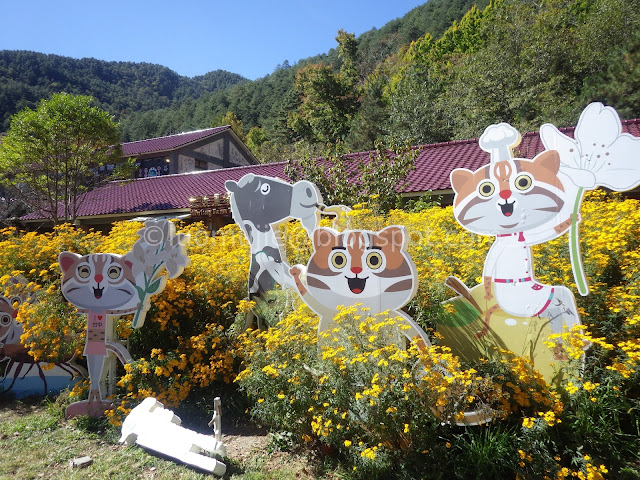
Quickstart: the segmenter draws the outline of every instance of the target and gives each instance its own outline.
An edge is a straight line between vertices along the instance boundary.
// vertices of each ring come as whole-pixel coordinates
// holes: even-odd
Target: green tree
[[[351,149],[355,151],[369,150],[374,148],[375,144],[383,138],[387,132],[386,128],[388,123],[388,106],[384,95],[384,91],[388,79],[383,73],[373,72],[364,83],[361,105],[352,122],[350,132],[346,140],[346,142]]]
[[[401,206],[402,200],[401,190],[410,172],[415,169],[415,161],[418,151],[407,147],[388,147],[378,143],[375,150],[359,155],[347,154],[343,152],[343,144],[328,149],[324,158],[306,157],[300,160],[290,160],[285,168],[285,173],[294,181],[305,179],[317,185],[326,204],[338,204],[351,205],[363,202],[369,203],[382,213]]]
[[[122,168],[109,168],[120,160],[120,153],[118,125],[108,113],[92,105],[93,99],[87,96],[77,96],[62,93],[52,95],[50,99],[40,101],[36,109],[25,108],[11,118],[10,129],[0,145],[0,181],[9,188],[26,204],[34,210],[58,223],[62,221],[74,221],[83,198],[81,194],[98,185],[100,181],[122,175]]]
[[[336,72],[332,66],[318,63],[311,64],[298,70],[295,82],[296,88],[301,95],[301,104],[297,112],[290,117],[289,126],[304,137],[314,141],[330,144],[336,144],[345,139],[349,132],[352,120],[360,105],[360,92],[358,71],[356,66],[357,44],[354,35],[340,30],[336,38],[338,44],[338,55],[340,62],[340,68]]]
[[[224,115],[218,119],[215,119],[212,126],[220,126],[229,125],[236,135],[244,142],[245,140],[245,135],[243,123],[237,116],[233,111],[227,111],[225,115]]]
[[[248,131],[245,141],[248,148],[255,154],[255,151],[261,147],[267,140],[266,134],[262,128],[255,126]]]

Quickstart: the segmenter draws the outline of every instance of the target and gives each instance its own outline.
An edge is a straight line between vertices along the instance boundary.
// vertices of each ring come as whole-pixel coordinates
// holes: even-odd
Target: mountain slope
[[[181,102],[160,110],[144,112],[138,111],[124,117],[122,123],[124,140],[136,140],[150,136],[167,134],[169,128],[181,131],[210,126],[228,111],[232,111],[240,118],[246,130],[254,126],[271,126],[283,123],[285,117],[298,100],[293,84],[297,70],[311,63],[338,64],[337,49],[332,49],[328,52],[301,60],[292,66],[276,69],[273,73],[262,78],[204,95],[194,102]],[[391,21],[379,29],[372,29],[358,37],[359,70],[365,75],[371,72],[380,61],[395,53],[403,46],[429,33],[437,38],[456,20],[460,20],[473,5],[483,8],[488,4],[488,0],[432,0],[416,7],[402,17]],[[269,128],[269,136],[277,135],[273,128]]]
[[[68,57],[25,51],[1,50],[0,55],[0,132],[8,129],[10,116],[26,106],[33,107],[40,100],[60,91],[75,94],[92,95],[100,106],[118,118],[135,111],[145,111],[169,106],[176,100],[198,97],[206,93],[248,81],[243,76],[220,70],[210,72],[205,75],[192,78],[181,76],[167,67],[146,63],[120,62],[107,62],[91,58],[75,59]]]

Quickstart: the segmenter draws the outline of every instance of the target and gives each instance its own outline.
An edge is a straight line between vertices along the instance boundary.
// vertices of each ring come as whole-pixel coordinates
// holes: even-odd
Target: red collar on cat
[[[498,234],[497,237],[506,237],[518,235],[518,241],[520,242],[524,242],[525,240],[523,233],[524,232],[514,232],[516,233],[502,234]]]

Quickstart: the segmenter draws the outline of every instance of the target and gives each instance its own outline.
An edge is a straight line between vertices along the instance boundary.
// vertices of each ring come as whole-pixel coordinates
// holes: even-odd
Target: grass
[[[121,432],[103,420],[84,417],[68,420],[64,418],[64,401],[54,399],[35,399],[15,400],[0,397],[0,479],[91,479],[128,480],[137,478],[160,480],[191,480],[208,479],[212,477],[165,458],[155,456],[136,446],[126,447],[117,443]],[[335,473],[315,472],[309,453],[271,452],[267,436],[232,435],[234,454],[223,460],[227,467],[227,473],[224,478],[232,480],[264,480],[271,479],[294,480],[333,479],[338,478]],[[71,459],[89,455],[94,461],[89,467],[72,469],[69,464]]]

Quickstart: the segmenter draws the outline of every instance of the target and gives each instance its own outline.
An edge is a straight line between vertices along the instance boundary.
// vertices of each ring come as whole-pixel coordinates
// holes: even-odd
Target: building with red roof
[[[122,155],[126,158],[134,158],[138,167],[136,173],[136,178],[144,178],[231,167],[253,165],[258,163],[257,159],[233,131],[229,125],[126,143],[122,143]]]
[[[113,221],[160,216],[199,219],[217,217],[217,221],[209,223],[213,227],[232,220],[224,199],[226,192],[224,184],[226,180],[238,180],[248,173],[275,177],[290,181],[285,172],[286,162],[265,164],[254,164],[213,169],[142,178],[130,181],[112,182],[84,194],[77,218],[78,224],[106,229]],[[403,187],[399,188],[405,197],[414,197],[429,194],[442,196],[445,203],[450,203],[453,195],[449,178],[450,172],[457,167],[475,170],[489,162],[489,154],[480,149],[477,139],[472,139],[415,146],[419,153],[416,158],[414,171],[410,172]],[[532,158],[545,149],[537,131],[523,134],[521,143],[515,153],[520,158]],[[622,121],[624,132],[640,137],[640,119]],[[48,221],[35,213],[20,218],[26,224],[41,224]],[[356,158],[369,162],[372,152],[360,152],[348,155],[357,165]],[[574,128],[564,128],[562,132],[572,137]],[[143,145],[146,141],[132,143]],[[143,155],[140,148],[137,154]],[[156,154],[159,150],[150,153]]]

